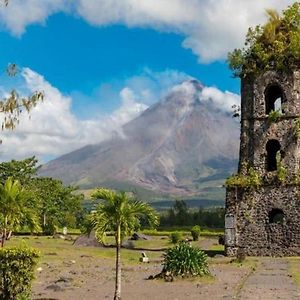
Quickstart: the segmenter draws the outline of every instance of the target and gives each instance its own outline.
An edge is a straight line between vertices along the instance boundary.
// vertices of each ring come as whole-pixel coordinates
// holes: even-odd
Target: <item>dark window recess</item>
[[[271,139],[273,140],[269,140],[266,145],[267,156],[266,163],[266,170],[269,171],[273,171],[277,170],[277,164],[276,155],[281,148],[279,141],[277,140]]]
[[[269,223],[272,223],[283,224],[284,219],[284,215],[283,210],[275,208],[277,209],[272,209],[269,213]]]
[[[277,85],[272,85],[268,87],[265,92],[265,100],[266,112],[267,116],[271,111],[278,111],[282,113],[284,113],[284,111],[282,107],[283,103],[285,100],[283,92],[281,88]]]

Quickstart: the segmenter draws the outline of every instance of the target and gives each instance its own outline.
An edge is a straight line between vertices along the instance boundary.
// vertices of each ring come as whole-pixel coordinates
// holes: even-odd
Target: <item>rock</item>
[[[98,242],[96,238],[95,237],[95,233],[92,232],[89,236],[87,235],[81,235],[74,241],[73,245],[76,246],[85,246],[100,247],[104,247],[104,245]]]
[[[39,272],[40,272],[44,269],[42,267],[38,267],[37,270]]]
[[[128,241],[124,241],[122,244],[122,248],[123,247],[127,249],[134,249],[134,243],[130,240],[126,240]]]
[[[47,285],[46,289],[53,290],[55,292],[57,292],[64,291],[64,290],[60,285],[56,284],[52,284],[48,286]]]
[[[221,254],[217,254],[213,257],[216,258],[224,258],[225,256]]]
[[[151,240],[151,237],[148,236],[141,233],[134,233],[130,239],[133,240]]]

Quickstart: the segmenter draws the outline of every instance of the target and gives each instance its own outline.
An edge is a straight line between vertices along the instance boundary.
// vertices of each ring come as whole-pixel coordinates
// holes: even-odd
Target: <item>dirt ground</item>
[[[148,264],[130,265],[123,266],[122,287],[122,299],[179,299],[231,299],[237,292],[237,288],[242,279],[249,273],[249,266],[241,267],[234,265],[225,263],[221,258],[219,264],[216,260],[211,266],[212,278],[188,280],[177,280],[168,284],[162,280],[146,280],[149,276],[161,272],[161,264],[157,262]],[[83,256],[77,259],[61,264],[56,262],[42,264],[43,269],[38,275],[33,288],[33,298],[73,299],[89,300],[96,299],[112,299],[114,288],[114,268],[113,261],[105,259],[98,259]]]
[[[203,278],[191,279],[177,279],[173,282],[168,283],[160,279],[148,280],[148,276],[158,274],[161,270],[162,252],[145,251],[150,258],[150,263],[141,263],[137,261],[142,251],[122,250],[124,259],[122,266],[122,300],[138,299],[165,300],[196,300],[241,299],[239,300],[258,299],[270,300],[277,299],[292,300],[300,299],[299,289],[296,283],[300,281],[300,259],[272,258],[247,258],[245,262],[240,264],[220,255],[208,259],[212,276]],[[108,250],[104,248],[78,247],[73,246],[69,243],[51,240],[32,239],[28,242],[37,247],[41,242],[43,251],[43,257],[38,267],[32,291],[32,299],[88,300],[105,299],[112,299],[114,292],[114,249]],[[216,240],[208,239],[202,241],[200,246],[204,249],[211,249],[216,246]],[[45,244],[50,248],[45,248]]]

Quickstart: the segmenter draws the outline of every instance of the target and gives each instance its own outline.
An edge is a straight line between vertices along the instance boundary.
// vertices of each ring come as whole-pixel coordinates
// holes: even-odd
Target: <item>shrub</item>
[[[175,244],[182,240],[182,233],[180,232],[172,232],[170,235],[170,239],[171,243]]]
[[[238,76],[242,78],[249,75],[256,75],[269,70],[277,70],[286,71],[297,69],[300,63],[300,52],[299,48],[300,38],[300,2],[296,2],[290,6],[280,15],[276,11],[270,10],[266,10],[269,17],[268,21],[264,26],[259,25],[253,28],[249,28],[246,38],[245,47],[237,49],[228,54],[229,67],[233,70],[235,76]]]
[[[53,235],[57,232],[57,228],[58,229],[56,225],[51,222],[52,223],[48,223],[42,227],[43,233],[45,235]]]
[[[192,227],[191,232],[192,237],[194,241],[198,241],[200,236],[201,229],[199,225],[194,225],[196,226]]]
[[[164,270],[170,272],[174,276],[180,276],[184,277],[210,275],[207,259],[207,255],[200,249],[192,246],[185,242],[181,242],[172,248],[168,249],[164,255],[164,259],[163,264]]]
[[[21,247],[23,248],[4,248],[0,249],[0,300],[8,300],[29,299],[31,288],[31,283],[34,277],[34,269],[37,263],[39,256],[39,252],[34,249],[27,248]]]

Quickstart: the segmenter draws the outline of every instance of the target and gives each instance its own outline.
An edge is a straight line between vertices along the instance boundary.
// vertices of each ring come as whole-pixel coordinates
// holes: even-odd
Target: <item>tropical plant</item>
[[[198,225],[196,225],[192,227],[191,232],[192,237],[194,241],[198,241],[200,236],[201,230],[200,226]]]
[[[163,270],[170,272],[174,276],[180,276],[184,277],[195,276],[201,276],[211,274],[208,267],[207,256],[201,249],[192,246],[188,243],[184,242],[180,242],[180,243],[172,248],[169,248],[164,255],[163,266]]]
[[[269,9],[266,11],[269,18],[268,22],[264,26],[259,25],[254,28],[249,28],[246,39],[244,48],[236,49],[232,52],[228,54],[228,60],[230,68],[233,70],[234,75],[243,78],[247,76],[255,76],[263,72],[270,70],[276,70],[287,71],[299,68],[300,62],[300,2],[296,2],[283,11],[282,17],[276,11]]]
[[[0,300],[21,300],[29,299],[31,288],[31,283],[34,277],[34,270],[38,259],[40,255],[39,252],[34,249],[23,247],[17,248],[4,248],[0,249],[0,275],[1,273],[0,282]]]
[[[115,291],[114,300],[121,300],[121,258],[120,253],[122,241],[125,237],[130,235],[139,227],[141,218],[147,219],[150,226],[157,226],[159,222],[159,217],[155,210],[149,205],[138,200],[124,192],[116,192],[108,189],[98,188],[92,193],[91,197],[94,199],[101,199],[102,201],[97,207],[95,212],[92,214],[94,227],[97,235],[100,239],[104,239],[106,231],[114,231],[115,235],[116,249],[116,272]]]
[[[19,181],[8,178],[4,185],[0,183],[0,221],[1,243],[2,248],[5,242],[13,231],[17,229],[21,226],[26,224],[33,231],[39,229],[38,223],[38,219],[35,207],[33,200],[32,195],[27,191],[20,185]]]

